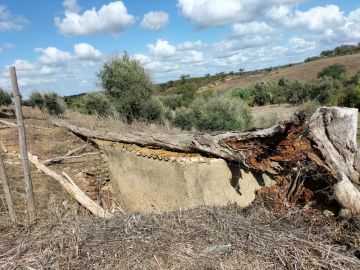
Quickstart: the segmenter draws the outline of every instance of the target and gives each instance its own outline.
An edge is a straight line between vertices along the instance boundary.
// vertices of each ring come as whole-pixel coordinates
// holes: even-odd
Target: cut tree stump
[[[99,128],[89,129],[72,124],[62,120],[53,120],[54,125],[66,127],[74,133],[84,138],[95,139],[138,145],[144,147],[155,147],[176,152],[199,153],[205,155],[224,159],[231,162],[239,162],[250,170],[265,172],[271,175],[276,179],[283,190],[280,195],[283,199],[291,202],[295,199],[305,201],[317,200],[327,189],[329,199],[334,195],[339,204],[353,213],[360,213],[360,195],[359,188],[360,154],[357,148],[356,140],[357,124],[357,109],[353,109],[334,107],[322,107],[317,110],[308,124],[304,112],[296,112],[291,121],[283,121],[272,127],[244,132],[190,133],[171,134],[148,132],[109,132]],[[303,166],[299,169],[299,163]],[[300,169],[302,175],[298,174]]]

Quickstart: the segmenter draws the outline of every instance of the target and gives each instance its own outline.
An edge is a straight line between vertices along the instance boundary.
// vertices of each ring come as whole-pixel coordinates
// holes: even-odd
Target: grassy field
[[[203,90],[207,89],[226,90],[234,88],[238,88],[251,86],[257,82],[265,82],[278,81],[282,77],[291,80],[297,80],[301,81],[306,82],[310,81],[316,78],[318,72],[324,68],[330,65],[335,63],[339,63],[345,65],[349,73],[353,74],[359,70],[360,70],[360,54],[350,55],[340,56],[322,59],[310,62],[293,65],[285,68],[279,69],[274,69],[270,71],[265,71],[261,73],[255,74],[250,73],[246,73],[242,75],[227,77],[224,82],[221,81],[202,87]]]

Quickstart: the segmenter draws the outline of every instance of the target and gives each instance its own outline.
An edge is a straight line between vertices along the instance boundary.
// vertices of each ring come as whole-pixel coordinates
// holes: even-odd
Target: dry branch
[[[29,160],[33,163],[35,167],[43,172],[47,175],[59,182],[60,184],[70,195],[73,198],[93,214],[99,217],[108,218],[112,217],[111,213],[104,209],[88,197],[75,183],[67,174],[65,178],[53,171],[46,167],[45,165],[38,161],[37,157],[29,153]]]
[[[72,150],[63,156],[54,158],[53,159],[49,159],[43,162],[44,165],[47,166],[57,163],[59,163],[63,161],[64,160],[74,158],[79,158],[86,155],[91,155],[96,153],[87,153],[83,155],[74,156],[74,154],[80,153],[86,149],[86,147],[90,145],[91,144],[86,144],[82,146]]]
[[[8,126],[9,127],[17,127],[17,125],[11,122],[4,120],[0,120],[0,122]]]

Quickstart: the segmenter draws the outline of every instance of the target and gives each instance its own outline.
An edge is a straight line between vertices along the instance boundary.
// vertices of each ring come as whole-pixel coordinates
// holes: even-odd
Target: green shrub
[[[43,108],[51,115],[59,115],[64,113],[66,108],[65,101],[64,103],[63,99],[54,92],[49,92],[51,93],[44,94],[44,106]]]
[[[252,87],[249,87],[245,88],[237,88],[230,91],[230,97],[237,98],[239,98],[246,102],[249,106],[252,106],[254,103],[254,88]]]
[[[125,52],[121,58],[115,58],[105,63],[102,68],[97,74],[101,84],[109,96],[111,101],[114,105],[115,108],[124,118],[129,123],[136,119],[141,120],[145,116],[141,114],[146,111],[147,101],[151,98],[153,93],[152,82],[150,76],[136,59],[130,59],[129,55]]]
[[[84,102],[83,109],[85,113],[90,114],[96,114],[100,116],[107,116],[111,111],[111,106],[109,101],[105,96],[104,94],[98,93],[88,93],[84,98]]]
[[[224,97],[219,97],[217,98],[213,98],[207,101],[202,99],[198,99],[192,104],[191,109],[193,114],[195,126],[199,131],[214,131],[237,130],[244,130],[249,128],[251,124],[252,117],[249,109],[246,103],[240,100],[236,100]]]
[[[177,94],[181,95],[182,103],[181,101],[182,106],[188,107],[186,106],[188,106],[193,102],[195,95],[197,91],[196,87],[192,84],[190,83],[186,83],[181,85],[177,88]]]
[[[346,74],[346,67],[342,64],[334,63],[336,64],[329,65],[329,66],[324,68],[321,72],[318,73],[318,78],[330,77],[334,79],[338,79],[339,80],[343,78],[344,74]]]
[[[33,92],[32,92],[29,99],[29,103],[32,108],[34,108],[36,107],[42,110],[44,106],[44,97],[39,92],[35,91]]]
[[[6,91],[4,89],[0,88],[0,105],[10,105],[12,102],[10,94]]]
[[[159,98],[152,98],[146,102],[143,107],[143,110],[141,114],[142,116],[142,120],[149,123],[159,123],[159,124],[164,122],[164,118],[165,110],[164,106],[160,100]]]
[[[267,104],[272,103],[271,87],[273,87],[268,83],[260,82],[262,83],[256,83],[254,86],[254,104],[258,106],[262,106]]]
[[[194,117],[193,112],[189,109],[183,108],[179,108],[181,109],[176,110],[175,115],[171,122],[173,126],[177,127],[183,130],[190,130],[193,128],[194,124]]]
[[[183,106],[183,101],[181,95],[173,95],[169,96],[164,96],[160,97],[160,99],[164,105],[165,106],[173,110],[175,110],[175,109]]]

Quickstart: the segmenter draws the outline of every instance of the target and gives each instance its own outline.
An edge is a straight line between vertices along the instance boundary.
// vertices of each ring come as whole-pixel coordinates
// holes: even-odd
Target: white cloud
[[[95,61],[100,60],[103,56],[103,55],[99,50],[95,49],[92,45],[85,43],[78,43],[80,44],[75,44],[74,47],[75,57],[81,60],[91,61]]]
[[[315,49],[316,45],[316,42],[314,41],[306,41],[305,39],[295,36],[291,38],[290,37],[289,43],[292,47],[294,49],[293,51],[297,53],[302,53],[309,52]]]
[[[151,44],[148,44],[147,46],[152,54],[156,55],[157,56],[170,56],[175,54],[176,52],[176,47],[172,45],[170,45],[168,41],[160,39],[158,39],[155,45]]]
[[[146,14],[145,14],[141,23],[141,27],[153,31],[159,31],[163,29],[169,21],[169,15],[166,13],[162,11],[152,12],[154,11],[152,11]]]
[[[253,22],[245,23],[234,23],[232,27],[235,34],[239,36],[251,35],[262,34],[270,34],[273,30],[271,27],[264,22],[260,22],[254,21]]]
[[[193,42],[189,41],[184,42],[177,45],[176,48],[181,51],[182,50],[199,50],[205,47],[207,45],[200,40],[198,40]]]
[[[360,8],[359,7],[358,9],[351,11],[348,16],[348,19],[352,21],[356,21],[360,22]]]
[[[304,0],[268,0],[266,1],[260,0],[191,0],[178,0],[177,6],[182,14],[198,27],[221,26],[236,22],[248,22],[262,16],[262,13],[272,6],[279,4],[289,4],[301,2]]]
[[[63,3],[63,5],[66,11],[74,13],[76,13],[80,12],[82,8],[78,5],[77,0],[64,0]]]
[[[88,35],[111,34],[120,34],[125,28],[130,26],[134,23],[135,19],[133,15],[129,14],[126,7],[122,1],[115,1],[101,7],[98,11],[94,8],[87,10],[80,14],[70,10],[66,10],[65,14],[65,18],[62,19],[58,17],[55,18],[55,24],[61,33],[65,35],[83,36]]]
[[[39,62],[43,63],[44,64],[58,64],[66,62],[71,60],[72,58],[71,54],[69,52],[63,51],[54,47],[49,47],[45,48],[36,48],[35,51],[43,54],[38,58]]]
[[[18,31],[23,29],[29,22],[24,16],[20,15],[14,15],[8,10],[6,6],[2,5],[0,5],[0,31],[11,31],[13,30]]]
[[[306,11],[302,11],[296,10],[294,13],[289,7],[283,6],[277,7],[273,7],[268,13],[268,17],[281,24],[287,27],[296,28],[306,27],[308,30],[321,32],[327,29],[339,26],[343,24],[345,20],[343,13],[338,6],[334,5],[328,5],[324,6],[317,6],[310,9]]]

